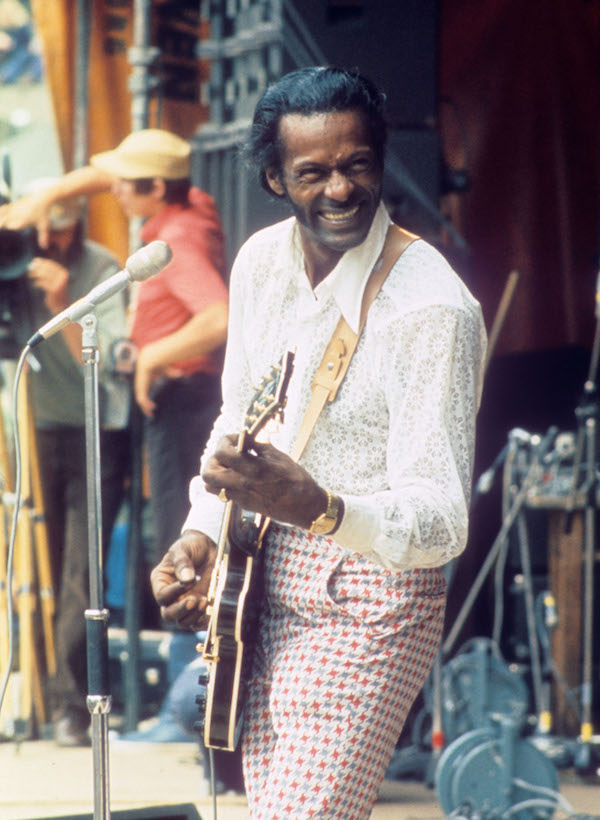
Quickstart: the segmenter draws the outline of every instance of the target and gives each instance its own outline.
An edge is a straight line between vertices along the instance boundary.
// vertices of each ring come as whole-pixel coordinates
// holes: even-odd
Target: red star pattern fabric
[[[395,574],[357,554],[343,550],[329,539],[279,525],[271,527],[265,546],[265,602],[260,622],[245,722],[243,746],[246,787],[252,820],[303,820],[307,818],[335,818],[339,820],[366,820],[369,816],[391,756],[410,707],[428,675],[440,644],[445,606],[445,581],[440,569],[413,569]]]

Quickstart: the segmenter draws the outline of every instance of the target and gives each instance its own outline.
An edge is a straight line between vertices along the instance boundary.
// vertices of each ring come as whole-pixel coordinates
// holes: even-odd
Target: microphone
[[[131,255],[127,261],[124,269],[116,273],[95,287],[87,294],[59,313],[42,326],[28,341],[26,345],[31,348],[58,332],[70,322],[77,321],[92,311],[97,305],[135,281],[143,281],[160,272],[172,260],[172,251],[166,243],[160,240],[156,240],[141,248]]]
[[[532,437],[529,433],[521,428],[513,428],[508,435],[509,441],[498,454],[492,464],[486,471],[482,473],[475,486],[475,492],[478,494],[486,494],[491,490],[496,472],[506,456],[510,445],[515,443],[524,445],[529,443]]]
[[[509,433],[509,438],[512,442],[516,442],[519,444],[528,444],[532,439],[532,434],[526,431],[521,428],[517,427],[512,429]]]
[[[475,488],[475,492],[478,494],[486,494],[491,490],[496,472],[498,468],[505,458],[508,450],[508,443],[501,450],[490,467],[486,471],[482,473],[477,482]]]

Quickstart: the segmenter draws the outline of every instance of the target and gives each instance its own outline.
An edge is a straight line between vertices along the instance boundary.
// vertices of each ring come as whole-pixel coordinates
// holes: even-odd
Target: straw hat
[[[180,179],[189,177],[190,169],[190,147],[188,142],[169,132],[158,129],[145,129],[134,132],[128,136],[113,150],[93,155],[90,160],[91,165],[124,179],[158,178],[169,179]]]

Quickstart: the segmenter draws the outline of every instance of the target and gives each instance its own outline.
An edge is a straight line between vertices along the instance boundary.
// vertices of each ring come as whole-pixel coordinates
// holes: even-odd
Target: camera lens
[[[15,231],[8,229],[0,229],[0,280],[10,280],[18,278],[25,274],[29,262],[34,258],[36,245],[35,228],[28,228],[20,231]]]

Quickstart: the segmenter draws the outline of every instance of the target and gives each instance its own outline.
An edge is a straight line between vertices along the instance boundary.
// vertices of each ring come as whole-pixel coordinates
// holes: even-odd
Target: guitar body
[[[247,695],[247,682],[251,668],[255,638],[263,591],[262,558],[262,535],[253,555],[249,555],[230,540],[225,548],[226,556],[220,575],[223,580],[217,587],[211,620],[214,629],[209,628],[203,655],[209,663],[209,672],[204,729],[204,742],[207,747],[233,751],[237,745],[243,724],[243,713]],[[265,519],[264,532],[268,523]]]
[[[202,655],[209,668],[204,723],[204,742],[207,747],[231,751],[235,750],[241,734],[258,619],[263,595],[263,541],[270,519],[260,515],[243,511],[232,502],[228,502],[223,518],[217,553],[217,558],[209,590],[207,611],[210,618]],[[279,366],[273,369],[247,413],[247,428],[239,435],[238,452],[252,447],[253,437],[272,419],[282,416],[285,397],[293,364],[293,354],[288,353]]]

